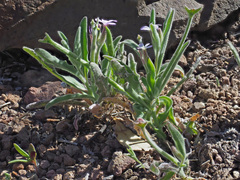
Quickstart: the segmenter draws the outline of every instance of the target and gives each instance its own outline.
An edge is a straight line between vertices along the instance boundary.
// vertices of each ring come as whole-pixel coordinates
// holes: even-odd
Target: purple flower
[[[139,50],[145,50],[152,47],[152,45],[150,45],[150,43],[145,44],[145,45],[142,43],[141,42],[137,48]]]
[[[148,26],[143,26],[139,29],[145,31],[150,31],[150,27]],[[154,24],[154,26],[156,29],[160,29],[158,28],[162,25],[158,24]]]
[[[118,20],[110,20],[100,19],[99,18],[99,22],[103,24],[103,26],[107,26],[116,25],[117,21]],[[95,20],[96,22],[98,19],[97,17]]]

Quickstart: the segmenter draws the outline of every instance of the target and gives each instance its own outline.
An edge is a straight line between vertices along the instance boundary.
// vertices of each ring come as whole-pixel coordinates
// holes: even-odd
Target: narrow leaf
[[[23,156],[27,158],[30,158],[29,154],[26,152],[20,147],[15,143],[13,144],[16,150]]]
[[[68,94],[61,96],[55,98],[48,103],[45,107],[45,109],[49,109],[49,108],[58,104],[64,102],[71,100],[82,99],[89,99],[93,101],[94,101],[94,98],[92,96],[84,94],[77,93],[75,94]]]
[[[81,45],[82,55],[82,59],[89,61],[88,60],[88,40],[87,33],[88,29],[87,22],[87,17],[85,16],[82,20],[80,24],[81,28]]]
[[[112,36],[112,34],[109,28],[107,26],[106,28],[107,36],[106,43],[108,50],[108,55],[113,56],[115,56],[114,51],[114,46]]]
[[[169,122],[168,124],[167,122],[167,127],[172,136],[174,143],[177,149],[182,155],[185,159],[186,158],[186,154],[185,143],[184,139],[182,135],[174,125],[171,125],[173,124]]]

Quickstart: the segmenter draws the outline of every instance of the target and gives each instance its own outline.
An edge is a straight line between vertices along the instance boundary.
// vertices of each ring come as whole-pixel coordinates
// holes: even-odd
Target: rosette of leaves
[[[109,66],[109,62],[104,59],[101,59],[101,53],[111,56],[117,57],[121,56],[120,43],[122,36],[119,36],[113,40],[111,31],[107,26],[116,24],[116,20],[109,20],[111,21],[97,19],[92,21],[89,29],[87,17],[84,17],[81,21],[75,36],[73,47],[70,46],[68,39],[62,31],[58,31],[58,34],[61,39],[61,43],[54,41],[46,32],[44,39],[39,40],[40,42],[49,44],[65,55],[67,59],[63,60],[53,55],[44,49],[39,48],[32,49],[27,47],[23,47],[24,52],[25,51],[37,60],[42,66],[59,79],[71,87],[77,89],[79,93],[71,94],[67,94],[56,98],[50,101],[45,107],[47,109],[56,104],[66,102],[71,103],[80,99],[88,99],[90,103],[100,103],[103,97],[111,96],[114,92],[113,88],[109,85],[107,77],[115,78],[112,72],[111,66]]]
[[[131,53],[128,56],[126,64],[122,60],[109,56],[105,56],[110,62],[113,70],[118,79],[116,80],[108,78],[109,83],[116,89],[128,97],[133,103],[133,108],[136,118],[142,117],[150,122],[149,123],[156,132],[159,138],[163,139],[167,138],[162,129],[166,122],[167,117],[173,124],[177,124],[173,116],[172,101],[169,97],[181,84],[189,78],[191,74],[197,66],[200,60],[200,57],[186,74],[185,74],[183,69],[178,64],[180,58],[190,43],[190,41],[186,39],[190,29],[194,15],[202,9],[188,9],[186,6],[186,10],[189,16],[185,31],[178,46],[169,62],[163,63],[165,53],[175,13],[174,9],[170,9],[165,21],[162,29],[156,24],[155,9],[152,10],[150,18],[149,26],[142,28],[149,31],[151,38],[151,42],[154,52],[155,58],[155,62],[152,61],[147,52],[147,49],[151,47],[149,44],[144,45],[142,41],[142,37],[138,35],[138,43],[128,39],[123,41],[122,43],[132,48],[140,58],[146,73],[146,76],[140,76],[137,71],[137,64],[134,57]],[[181,72],[182,78],[165,96],[162,93],[175,69]]]

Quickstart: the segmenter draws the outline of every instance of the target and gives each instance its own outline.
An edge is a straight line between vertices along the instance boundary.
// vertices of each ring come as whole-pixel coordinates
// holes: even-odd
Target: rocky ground
[[[42,108],[26,108],[27,104],[44,99],[49,99],[57,95],[66,93],[66,89],[62,88],[59,81],[44,70],[31,58],[18,49],[1,53],[0,84],[0,172],[2,177],[5,172],[11,173],[13,179],[106,179],[129,179],[133,180],[140,179],[158,179],[155,175],[147,170],[137,168],[136,162],[126,155],[126,148],[119,143],[116,137],[114,118],[131,118],[131,114],[122,107],[117,105],[111,105],[98,117],[92,115],[86,108],[78,106],[62,106],[54,107],[49,110]],[[196,121],[200,136],[192,137],[186,136],[190,142],[189,146],[191,150],[189,175],[197,179],[203,178],[208,179],[240,179],[240,80],[240,68],[233,57],[232,53],[226,43],[229,38],[240,51],[240,37],[238,33],[232,34],[225,33],[214,39],[211,33],[209,35],[192,33],[192,42],[185,55],[181,59],[180,64],[185,70],[189,69],[198,56],[202,57],[201,62],[191,78],[173,95],[175,116],[182,121],[187,120],[197,113],[201,115]],[[29,143],[33,143],[37,151],[37,159],[39,164],[37,172],[32,164],[19,164],[9,165],[8,161],[21,157],[14,148],[12,143],[16,143],[24,149],[28,148]],[[136,153],[142,162],[150,163],[154,160],[164,161],[154,152],[140,152]],[[179,79],[176,72],[169,85],[176,83]]]

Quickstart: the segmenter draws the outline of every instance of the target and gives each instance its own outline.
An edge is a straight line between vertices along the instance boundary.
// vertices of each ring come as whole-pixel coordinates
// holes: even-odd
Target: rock
[[[60,156],[56,156],[58,155],[54,156],[54,162],[61,164],[63,160],[64,159]]]
[[[31,165],[27,165],[26,168],[26,170],[30,172],[35,172],[36,168],[35,170],[35,166],[30,164]]]
[[[53,133],[49,133],[51,134],[44,134],[46,135],[42,141],[40,142],[43,144],[46,146],[47,146],[51,143],[55,136],[55,134]]]
[[[80,150],[78,146],[71,145],[67,145],[65,148],[66,153],[70,156],[72,157],[73,156],[79,152],[80,152]]]
[[[76,162],[76,160],[72,158],[68,155],[66,154],[62,154],[61,156],[63,157],[63,161],[65,166],[71,166],[75,164]]]
[[[51,170],[51,169],[56,170],[60,168],[60,165],[57,163],[52,163],[49,167],[48,169]]]
[[[18,172],[20,176],[25,176],[27,173],[27,171],[22,169],[18,171]]]
[[[63,88],[60,81],[57,81],[53,82],[47,82],[40,87],[38,88],[34,87],[30,87],[27,93],[25,94],[24,99],[24,103],[27,104],[34,102],[36,102],[42,100],[48,100],[52,99],[55,95],[56,92],[59,91],[63,90]]]
[[[10,155],[10,151],[8,150],[2,150],[0,153],[0,161],[5,161],[6,157]]]
[[[70,126],[70,124],[68,122],[64,121],[59,121],[56,126],[56,130],[58,133],[62,133],[66,131]]]
[[[101,167],[99,164],[97,168],[93,168],[92,172],[91,173],[90,178],[93,180],[102,179],[103,173],[103,171],[99,169],[101,169]]]
[[[196,112],[200,111],[200,110],[205,108],[206,107],[204,103],[202,102],[194,102],[193,106],[193,110]]]
[[[57,174],[52,178],[55,180],[61,180],[63,175],[61,174]]]
[[[47,160],[42,160],[40,164],[40,167],[43,169],[47,169],[50,165],[49,161]]]
[[[187,19],[187,14],[184,9],[184,5],[190,8],[196,8],[204,6],[204,9],[196,17],[193,25],[196,30],[205,31],[217,24],[226,20],[231,13],[236,13],[240,6],[240,1],[230,0],[196,1],[178,0],[180,1],[166,0],[157,1],[135,0],[128,1],[122,0],[115,0],[114,2],[110,0],[99,1],[95,0],[91,1],[86,0],[80,1],[74,0],[70,1],[66,4],[64,0],[36,1],[21,1],[14,0],[1,3],[0,23],[1,21],[0,31],[1,35],[0,40],[0,51],[1,51],[11,48],[22,48],[22,46],[39,47],[38,46],[52,48],[51,46],[39,45],[38,40],[39,39],[43,38],[45,32],[50,32],[54,39],[58,38],[56,31],[60,30],[65,33],[70,40],[70,42],[73,42],[73,37],[80,20],[85,14],[91,19],[96,17],[117,19],[119,23],[117,28],[113,28],[113,34],[119,35],[120,34],[127,38],[136,39],[136,35],[140,33],[140,27],[146,24],[149,20],[150,13],[153,6],[156,10],[157,22],[162,23],[166,16],[170,7],[176,9],[175,22],[173,28],[173,34],[170,40],[170,44],[175,44],[177,39],[179,40],[184,30]],[[78,10],[80,6],[81,11]]]
[[[218,97],[218,92],[216,92],[216,91],[211,89],[207,89],[199,88],[200,89],[198,95],[199,97],[205,99],[203,100],[211,99],[209,98],[213,99],[217,99]]]
[[[108,172],[112,173],[116,176],[121,176],[123,172],[133,165],[136,162],[133,159],[126,155],[122,154],[122,152],[120,151],[118,151],[113,154],[112,159],[108,167]]]
[[[13,144],[12,139],[12,138],[13,137],[9,136],[6,135],[2,137],[2,142],[1,140],[2,148],[2,149],[6,150],[10,150],[11,149],[13,145],[11,144]]]
[[[15,170],[16,172],[20,170],[23,170],[24,169],[24,165],[20,163],[14,163],[12,168],[14,172]]]
[[[19,108],[19,103],[21,100],[21,98],[18,92],[9,92],[5,95],[7,95],[7,100],[11,102],[11,107],[15,109]]]
[[[235,179],[239,179],[240,177],[240,172],[238,171],[233,171],[233,176]]]
[[[65,180],[74,179],[75,175],[75,172],[73,171],[69,171],[65,173],[63,177],[63,180]]]
[[[229,77],[225,76],[223,76],[222,79],[222,84],[225,85],[230,85]]]
[[[46,118],[52,118],[56,117],[56,113],[54,113],[54,111],[49,109],[47,110],[39,109],[41,110],[39,110],[35,113],[34,118],[37,120],[46,120]]]
[[[187,92],[187,91],[191,90],[190,91],[195,89],[197,85],[197,84],[196,80],[191,79],[187,80],[187,81],[183,83],[183,90]]]
[[[53,161],[55,157],[56,157],[58,156],[54,153],[50,151],[47,151],[46,153],[46,157],[48,161],[52,162]]]
[[[179,60],[179,63],[178,64],[182,67],[186,67],[188,64],[186,57],[183,55],[182,55]]]
[[[48,81],[55,81],[58,79],[49,72],[45,69],[40,69],[42,70],[29,70],[23,73],[21,76],[19,81],[19,85],[23,87],[39,87],[41,86]],[[34,82],[33,80],[34,78]]]
[[[56,174],[57,173],[53,170],[49,170],[46,174],[46,177],[50,179],[52,179]]]
[[[56,173],[60,174],[64,174],[65,173],[65,169],[61,168],[60,168],[56,170]]]
[[[112,153],[112,148],[111,147],[107,145],[108,146],[106,146],[102,149],[101,154],[103,157],[111,157],[113,152]]]

